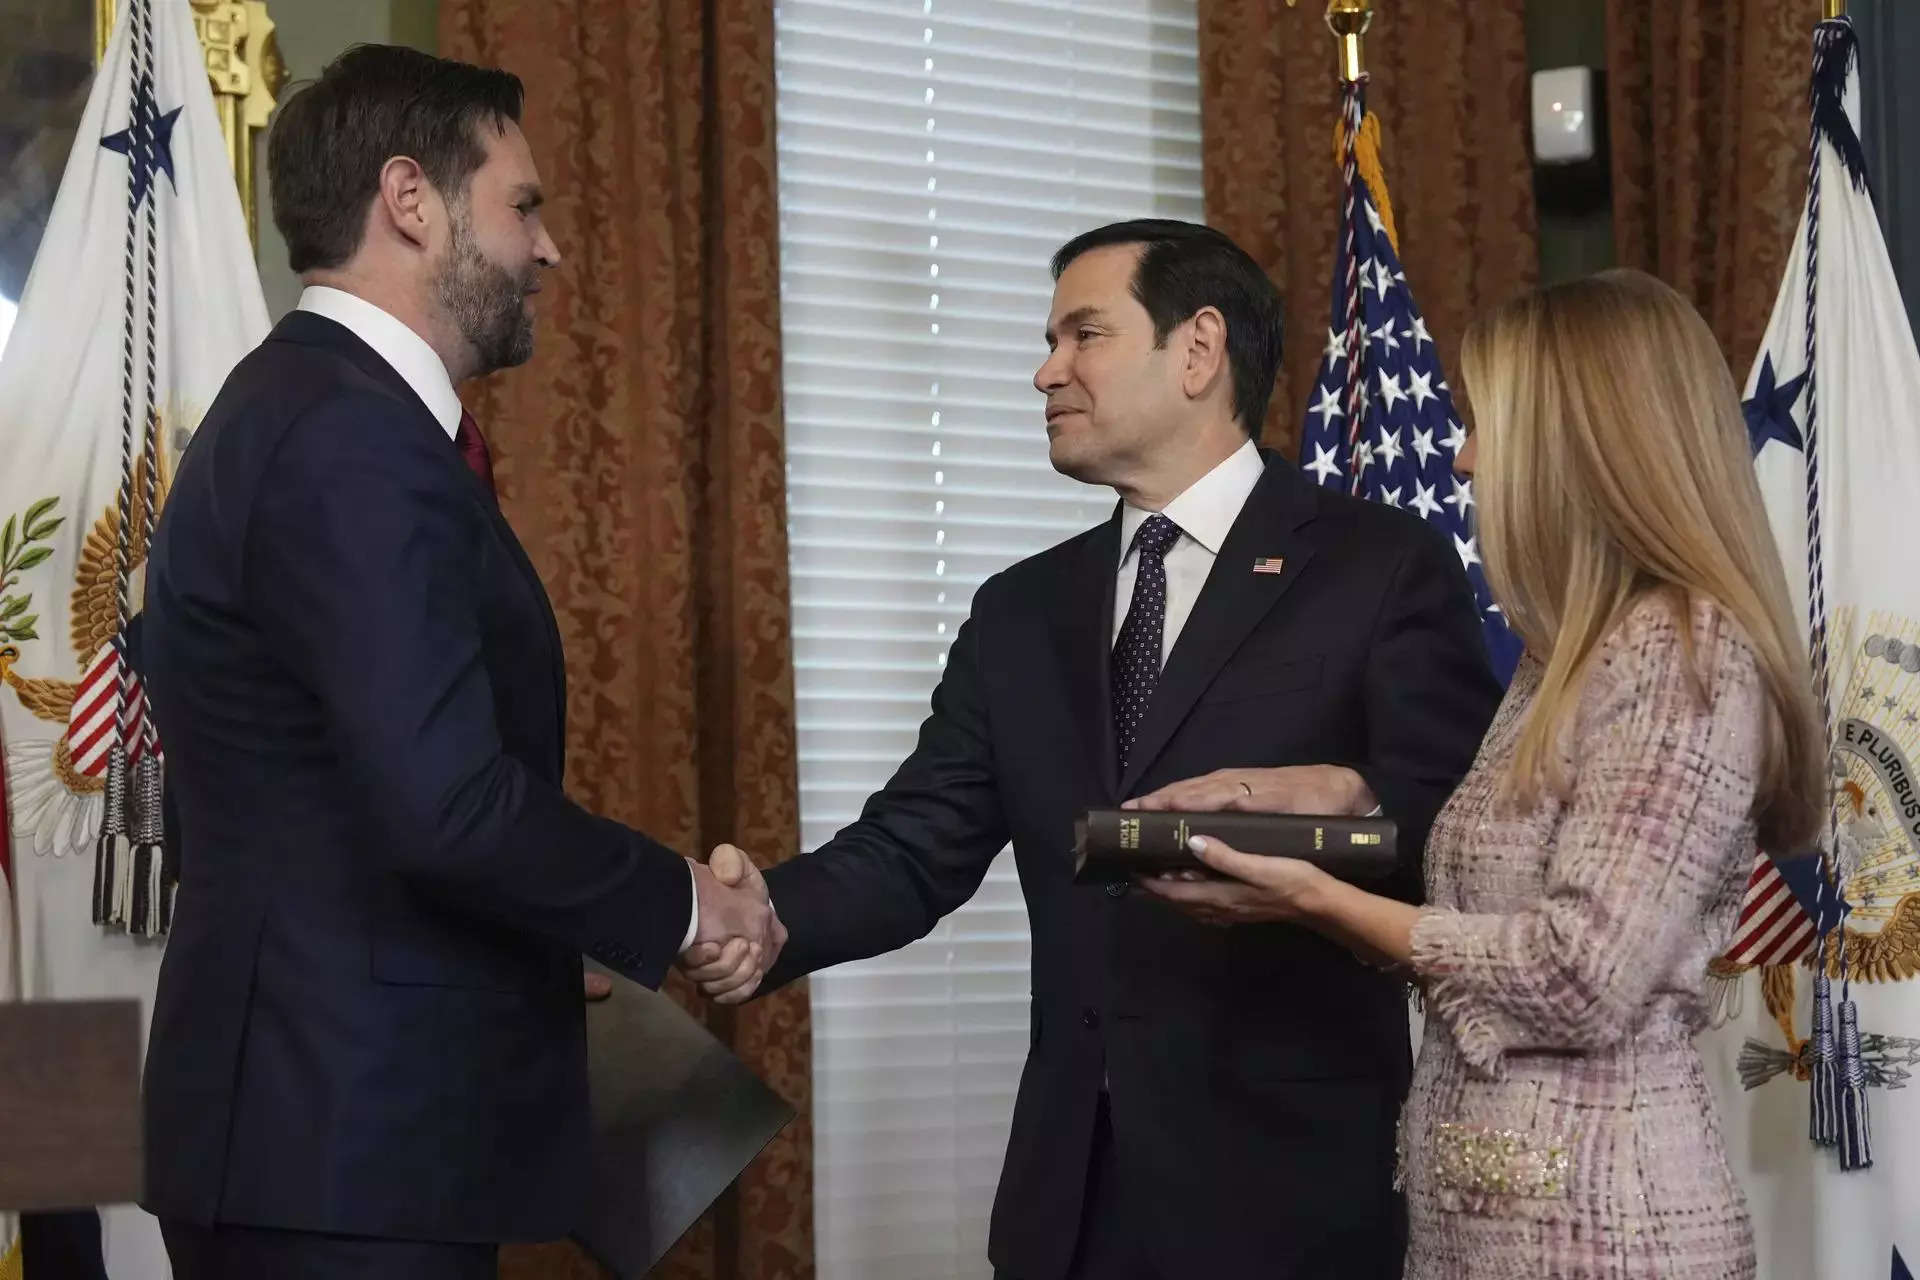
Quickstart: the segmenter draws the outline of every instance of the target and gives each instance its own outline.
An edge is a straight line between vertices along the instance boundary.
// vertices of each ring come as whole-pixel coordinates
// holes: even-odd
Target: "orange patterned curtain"
[[[1383,166],[1398,226],[1400,252],[1414,294],[1451,374],[1463,328],[1476,311],[1532,285],[1538,274],[1538,245],[1527,138],[1528,100],[1524,0],[1423,0],[1381,5],[1366,43],[1369,107],[1383,125]],[[1329,316],[1340,177],[1332,142],[1340,102],[1334,44],[1319,0],[1289,10],[1284,0],[1199,0],[1206,218],[1253,254],[1281,287],[1287,306],[1286,358],[1269,413],[1265,441],[1292,455],[1323,350]]]
[[[731,838],[765,861],[794,854],[798,833],[779,334],[772,10],[765,0],[440,0],[440,47],[449,56],[510,68],[527,83],[525,127],[547,188],[546,218],[565,259],[541,305],[538,351],[529,367],[490,380],[470,399],[496,450],[503,505],[550,588],[569,660],[569,789],[584,803],[691,853]],[[762,1077],[803,1111],[656,1274],[681,1280],[798,1280],[813,1276],[809,1016],[804,983],[735,1013],[708,1008],[674,979],[671,989]],[[505,1251],[502,1274],[522,1280],[594,1277],[598,1271],[570,1244]]]
[[[1812,30],[1822,14],[1818,0],[1607,0],[1608,84],[1617,261],[1657,274],[1694,302],[1717,334],[1738,379],[1744,379],[1764,334],[1804,200]]]

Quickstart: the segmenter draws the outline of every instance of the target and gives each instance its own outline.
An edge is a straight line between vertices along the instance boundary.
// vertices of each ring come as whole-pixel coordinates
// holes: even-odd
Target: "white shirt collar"
[[[456,434],[463,409],[442,360],[421,336],[387,311],[353,294],[330,287],[314,285],[304,288],[297,308],[336,321],[368,345],[400,375],[450,437]]]
[[[1252,491],[1265,471],[1265,462],[1251,439],[1168,504],[1163,512],[1187,536],[1217,557],[1226,537]],[[1131,553],[1134,535],[1151,513],[1128,504],[1123,508],[1121,532],[1121,564]]]

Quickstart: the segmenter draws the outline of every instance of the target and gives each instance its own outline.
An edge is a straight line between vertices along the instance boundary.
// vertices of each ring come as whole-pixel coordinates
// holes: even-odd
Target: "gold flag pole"
[[[1847,7],[1846,0],[1824,0],[1824,17],[1829,20],[1844,17],[1847,13]]]
[[[266,127],[287,74],[275,37],[275,25],[263,0],[191,0],[195,28],[205,54],[206,66],[250,238],[257,244],[256,185],[254,166],[255,136]],[[95,0],[96,64],[103,56],[113,27],[116,0]]]
[[[1342,81],[1349,84],[1358,82],[1365,74],[1363,38],[1370,25],[1373,13],[1372,0],[1328,0],[1325,21],[1328,28],[1335,35],[1339,48],[1339,68]],[[1297,6],[1297,0],[1288,0],[1289,9]],[[1826,0],[1830,4],[1844,0]]]

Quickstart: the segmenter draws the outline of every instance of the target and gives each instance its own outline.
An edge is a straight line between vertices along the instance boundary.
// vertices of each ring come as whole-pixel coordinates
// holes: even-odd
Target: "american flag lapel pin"
[[[1284,567],[1284,557],[1261,557],[1254,560],[1252,571],[1257,574],[1278,574],[1282,572]]]

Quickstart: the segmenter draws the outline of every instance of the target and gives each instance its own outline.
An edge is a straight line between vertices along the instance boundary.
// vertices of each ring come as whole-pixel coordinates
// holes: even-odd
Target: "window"
[[[1114,496],[1058,477],[1048,465],[1040,396],[1029,383],[1043,356],[1051,252],[1078,231],[1130,216],[1202,217],[1195,0],[780,0],[776,8],[783,322],[803,848],[824,844],[910,751],[949,646],[978,585],[992,573],[1106,518]],[[820,974],[813,983],[819,1264],[823,1280],[985,1277],[987,1220],[1027,1044],[1029,957],[1025,912],[1010,855],[1003,854],[975,899],[905,951]]]

